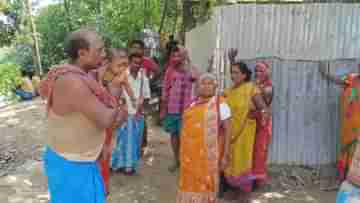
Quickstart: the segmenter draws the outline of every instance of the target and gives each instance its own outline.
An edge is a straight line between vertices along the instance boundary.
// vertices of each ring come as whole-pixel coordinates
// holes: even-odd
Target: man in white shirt
[[[143,68],[142,67],[142,58],[141,56],[136,54],[131,54],[129,60],[130,58],[130,74],[128,78],[128,79],[130,86],[134,92],[134,97],[135,95],[137,105],[137,109],[134,108],[133,105],[128,105],[128,110],[129,114],[133,114],[137,116],[143,116],[143,112],[144,102],[147,102],[151,97],[151,93],[150,89],[149,80],[145,73]],[[131,102],[130,98],[126,94],[127,103],[132,104],[129,102]]]
[[[149,80],[146,75],[142,68],[142,56],[135,54],[129,56],[130,62],[130,73],[128,79],[129,84],[134,94],[136,102],[135,101],[136,105],[134,106],[129,96],[124,92],[126,98],[126,102],[128,110],[129,117],[127,123],[118,130],[117,142],[117,146],[113,154],[112,167],[115,171],[124,173],[126,175],[133,175],[136,171],[141,155],[141,145],[143,140],[144,126],[145,122],[144,115],[144,102],[147,102],[150,98],[151,94],[150,91]]]

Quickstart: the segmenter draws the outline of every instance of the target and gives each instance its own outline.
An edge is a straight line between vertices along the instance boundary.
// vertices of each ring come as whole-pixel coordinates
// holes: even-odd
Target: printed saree
[[[347,85],[344,89],[341,96],[341,116],[342,120],[341,135],[340,141],[341,145],[340,150],[341,148],[340,154],[338,158],[338,164],[339,180],[341,181],[345,180],[348,171],[351,164],[352,158],[358,138],[360,134],[360,77],[354,74],[350,74],[344,78]]]
[[[218,203],[217,196],[219,184],[219,161],[221,157],[222,145],[221,136],[219,136],[219,120],[217,103],[222,101],[216,97],[214,97],[207,102],[203,103],[194,102],[184,113],[183,118],[184,121],[181,136],[180,163],[180,176],[178,193],[177,198],[177,203]]]

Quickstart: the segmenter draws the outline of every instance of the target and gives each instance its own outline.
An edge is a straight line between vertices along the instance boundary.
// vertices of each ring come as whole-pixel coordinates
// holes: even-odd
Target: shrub
[[[14,94],[13,93],[17,85],[21,80],[21,68],[19,65],[12,63],[2,63],[4,64],[0,64],[0,95],[4,96],[7,98],[14,96]]]

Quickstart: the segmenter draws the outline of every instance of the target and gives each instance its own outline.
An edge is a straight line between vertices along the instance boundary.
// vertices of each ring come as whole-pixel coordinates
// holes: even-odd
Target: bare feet
[[[237,190],[232,190],[234,191],[227,192],[224,199],[227,201],[237,203],[250,203],[251,201],[251,194],[247,193]]]
[[[240,199],[238,199],[240,203],[251,203],[251,201],[250,194],[242,193],[239,198]]]
[[[228,201],[233,201],[239,199],[239,197],[240,191],[239,191],[231,190],[233,191],[226,192],[224,196],[224,199]]]

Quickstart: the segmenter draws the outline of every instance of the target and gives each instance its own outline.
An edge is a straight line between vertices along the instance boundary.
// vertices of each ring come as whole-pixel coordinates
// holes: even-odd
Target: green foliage
[[[63,43],[68,31],[72,31],[84,27],[97,27],[106,40],[109,46],[118,47],[126,47],[129,40],[136,38],[138,33],[143,29],[145,23],[147,28],[157,31],[160,26],[162,14],[164,7],[165,0],[148,0],[147,6],[144,5],[144,1],[122,0],[107,0],[101,1],[101,14],[98,13],[97,1],[93,0],[87,0],[75,1],[67,0],[70,6],[68,11],[63,3],[52,5],[42,9],[36,18],[37,30],[40,35],[40,48],[43,66],[46,68],[50,67],[65,59],[63,52]],[[176,28],[181,28],[177,24],[176,18],[178,14],[177,5],[177,1],[169,0],[169,8],[164,23],[163,32],[171,33],[176,32]]]
[[[5,64],[0,64],[0,95],[2,95],[8,97],[13,91],[14,90],[21,79],[21,73],[20,69],[21,69],[19,65],[11,63],[3,63]]]
[[[63,42],[67,32],[66,33],[67,26],[66,22],[64,18],[65,12],[61,6],[62,5],[52,5],[48,7],[43,9],[36,18],[37,30],[40,35],[40,50],[43,67],[47,68],[57,63],[65,58],[63,51]]]
[[[0,46],[7,46],[11,44],[13,37],[15,34],[15,30],[13,26],[5,24],[1,22],[0,23]]]
[[[15,63],[16,59],[16,57],[13,53],[13,48],[11,47],[2,47],[4,48],[0,48],[0,64],[9,63]]]

